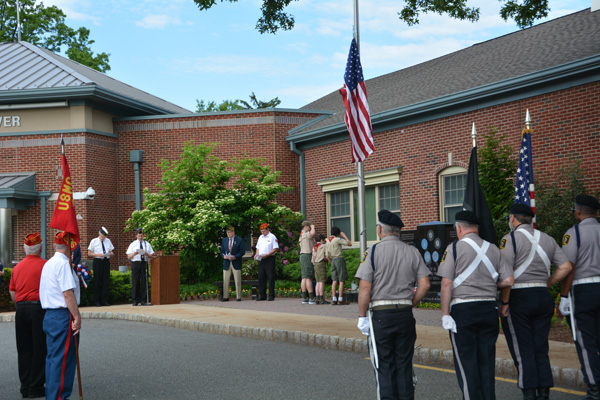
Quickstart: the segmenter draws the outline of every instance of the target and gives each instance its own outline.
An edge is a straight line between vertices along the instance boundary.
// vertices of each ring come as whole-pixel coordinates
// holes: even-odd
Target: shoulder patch
[[[506,247],[507,239],[505,238],[503,238],[500,243],[499,245],[499,249],[501,250],[505,248]]]
[[[364,263],[367,258],[369,253],[367,249],[363,254],[363,255],[361,259],[361,263]]]
[[[441,259],[441,263],[445,262],[446,256],[447,256],[447,252],[446,250],[443,254],[442,258]]]
[[[570,234],[566,234],[563,236],[562,245],[563,246],[567,246],[569,244],[571,237],[571,235]]]

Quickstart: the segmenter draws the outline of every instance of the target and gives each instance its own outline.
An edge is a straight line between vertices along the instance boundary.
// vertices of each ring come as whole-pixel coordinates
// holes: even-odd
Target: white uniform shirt
[[[140,248],[140,241],[136,239],[129,246],[126,253],[128,255],[133,253],[137,254],[130,260],[133,262],[137,261],[141,261],[141,256],[137,252],[138,249],[143,248],[145,251],[145,255],[151,255],[155,253],[154,252],[150,243],[145,240],[143,240]],[[148,258],[145,256],[145,261],[148,261]]]
[[[278,244],[277,239],[270,231],[266,236],[262,234],[258,239],[256,246],[257,251],[259,256],[263,256],[271,252],[274,248],[279,248]]]
[[[99,238],[94,238],[90,243],[88,247],[88,251],[91,251],[92,253],[99,254],[107,254],[114,250],[114,247],[112,243],[109,238],[105,238],[103,242],[104,242],[105,251],[103,251],[102,244],[102,240],[101,242]],[[103,258],[103,257],[94,257],[97,258]],[[108,258],[109,257],[105,257],[104,258]]]
[[[63,292],[70,290],[74,290],[78,304],[80,296],[79,288],[69,261],[66,255],[56,252],[54,256],[46,262],[43,268],[40,280],[40,287],[39,291],[41,304],[43,309],[67,308],[64,298]]]

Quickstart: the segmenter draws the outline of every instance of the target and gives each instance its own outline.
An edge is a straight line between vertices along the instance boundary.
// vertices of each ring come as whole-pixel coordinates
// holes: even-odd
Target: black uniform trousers
[[[132,303],[141,303],[143,304],[147,302],[147,261],[134,261],[131,268],[132,286]]]
[[[463,394],[463,399],[495,400],[495,365],[496,343],[499,332],[498,311],[495,301],[480,301],[456,304],[451,306],[450,314],[457,324],[457,333],[450,331],[450,339],[453,347],[455,368],[459,386]]]
[[[416,338],[415,320],[410,306],[405,308],[373,311],[372,321],[376,344],[379,367],[375,372],[380,399],[409,400],[414,399],[414,389],[412,377],[412,363]]]
[[[46,340],[46,336],[43,330],[43,324],[45,313],[39,302],[18,302],[16,308],[15,322],[16,340],[18,355],[18,365],[19,377],[21,384],[20,390],[23,396],[34,395],[44,396],[45,392],[45,366],[47,351]]]
[[[107,258],[99,259],[101,258],[94,258],[93,263],[94,285],[94,303],[108,304],[109,293],[110,269],[110,260]]]
[[[585,283],[587,284],[574,285],[572,290],[574,298],[574,314],[576,326],[576,347],[581,366],[581,370],[584,376],[584,382],[588,385],[599,385],[600,381],[600,283]]]
[[[260,260],[258,266],[259,293],[259,298],[264,299],[267,297],[266,293],[267,279],[269,282],[269,298],[274,300],[275,294],[275,256],[270,256]]]
[[[549,350],[548,337],[555,305],[547,288],[543,287],[535,287],[531,288],[515,289],[510,291],[509,310],[508,318],[502,318],[503,331],[512,357],[518,372],[518,387],[522,389],[529,389],[553,387],[553,379],[549,356]]]

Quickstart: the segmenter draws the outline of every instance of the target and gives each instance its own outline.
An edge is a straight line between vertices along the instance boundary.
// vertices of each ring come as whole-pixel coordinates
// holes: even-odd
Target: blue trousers
[[[585,383],[589,385],[600,385],[600,288],[600,284],[596,283],[587,283],[573,286],[574,306],[574,314],[576,322],[576,331],[577,341],[575,342]]]
[[[71,315],[67,308],[49,309],[45,313],[43,328],[46,335],[47,346],[46,369],[46,400],[61,400],[68,399],[72,392],[76,367],[75,342],[75,336],[73,336],[71,326]],[[79,340],[79,334],[76,339]]]

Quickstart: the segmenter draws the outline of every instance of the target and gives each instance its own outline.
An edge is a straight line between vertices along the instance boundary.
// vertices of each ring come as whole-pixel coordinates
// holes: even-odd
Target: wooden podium
[[[151,261],[151,302],[153,305],[176,304],[180,304],[180,257],[164,255],[158,257]]]

